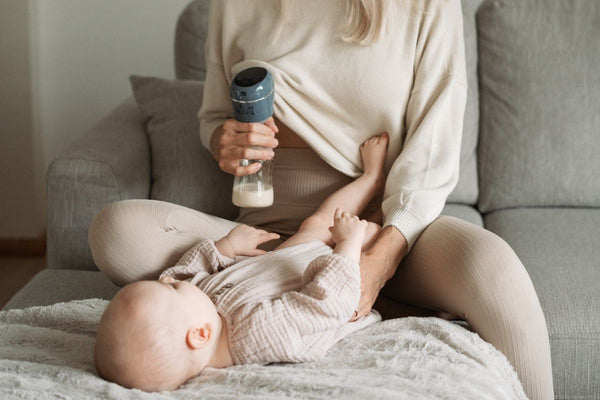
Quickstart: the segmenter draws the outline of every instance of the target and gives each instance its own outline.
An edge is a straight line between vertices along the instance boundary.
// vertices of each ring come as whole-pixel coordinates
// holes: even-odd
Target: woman
[[[206,50],[207,75],[202,108],[199,113],[201,142],[211,150],[221,169],[236,176],[254,173],[261,165],[240,166],[240,159],[275,159],[275,204],[270,208],[241,210],[237,222],[258,226],[286,237],[294,233],[303,219],[312,213],[325,197],[361,173],[359,145],[370,136],[385,131],[389,136],[385,194],[370,207],[370,217],[385,226],[371,248],[361,256],[362,295],[355,319],[368,314],[380,291],[403,306],[400,315],[437,315],[447,319],[465,319],[473,330],[505,354],[514,366],[530,399],[553,399],[549,341],[545,320],[530,278],[515,253],[501,238],[479,227],[451,217],[439,217],[447,197],[457,183],[463,117],[466,100],[466,73],[460,0],[396,0],[302,0],[221,0],[212,2]],[[131,279],[133,266],[145,265],[146,272],[155,275],[189,248],[198,237],[219,237],[236,223],[172,205],[141,201],[113,205],[96,217],[89,235],[96,264],[114,280],[122,283]],[[233,121],[228,88],[233,76],[244,68],[263,65],[273,74],[276,90],[273,118],[262,124],[246,124]],[[147,224],[148,242],[152,236],[155,266],[150,267],[149,253],[129,255],[129,264],[101,249],[108,247],[97,238],[128,236],[124,243],[133,242],[141,224]],[[187,237],[154,237],[151,227],[160,225],[166,231],[188,232]]]

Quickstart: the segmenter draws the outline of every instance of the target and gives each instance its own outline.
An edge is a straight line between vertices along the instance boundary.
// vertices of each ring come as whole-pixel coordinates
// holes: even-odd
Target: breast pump
[[[230,87],[230,92],[235,120],[242,122],[263,122],[273,115],[274,86],[273,78],[267,69],[260,67],[253,67],[244,70],[235,75]],[[232,201],[234,205],[241,207],[267,207],[272,205],[274,194],[272,182],[272,160],[250,160],[244,159],[240,162],[240,166],[247,166],[257,162],[261,164],[260,170],[250,175],[235,177],[232,194]],[[255,149],[265,149],[258,146],[251,146]]]

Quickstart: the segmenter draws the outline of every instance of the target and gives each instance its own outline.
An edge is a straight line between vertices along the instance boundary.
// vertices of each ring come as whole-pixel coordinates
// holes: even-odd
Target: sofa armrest
[[[131,96],[121,104],[78,140],[63,154],[51,162],[46,174],[47,194],[47,268],[97,270],[92,258],[88,243],[88,231],[92,218],[106,205],[115,201],[133,198],[148,198],[151,184],[150,161],[150,150],[145,128],[145,119]]]

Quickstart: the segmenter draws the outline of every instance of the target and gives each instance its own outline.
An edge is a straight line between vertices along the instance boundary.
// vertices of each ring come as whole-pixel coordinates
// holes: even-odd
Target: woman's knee
[[[436,234],[444,260],[448,283],[442,284],[440,290],[446,292],[444,303],[452,306],[448,310],[475,324],[474,328],[481,329],[478,323],[485,323],[486,319],[491,318],[495,320],[510,321],[515,324],[520,324],[514,316],[515,309],[520,307],[530,315],[539,315],[540,306],[533,284],[523,264],[509,244],[497,235],[480,227],[452,217],[442,217],[433,228],[439,231]],[[447,309],[441,305],[440,309]]]
[[[429,239],[435,241],[434,245],[445,261],[445,268],[450,268],[453,275],[472,280],[479,280],[485,282],[497,282],[506,281],[510,277],[526,274],[523,265],[514,251],[507,242],[493,232],[454,217],[442,216],[435,221],[426,231],[427,234],[432,234],[433,238]],[[430,242],[427,247],[431,246]]]
[[[386,286],[386,294],[397,300],[422,307],[443,310],[462,317],[475,307],[490,306],[501,297],[509,296],[517,290],[525,290],[526,294],[532,293],[531,281],[520,260],[510,246],[500,237],[480,227],[456,218],[443,216],[434,221],[421,235],[410,252],[400,265],[396,274]]]
[[[153,200],[126,200],[113,203],[102,209],[94,218],[91,224],[88,237],[94,260],[99,269],[116,283],[123,284],[142,279],[154,279],[164,269],[174,265],[183,253],[200,240],[205,239],[217,240],[235,227],[237,223],[174,204]]]
[[[128,200],[112,203],[104,207],[92,220],[88,234],[88,240],[94,261],[99,269],[114,282],[121,285],[140,279],[145,279],[151,276],[153,271],[151,260],[144,257],[140,258],[140,254],[147,254],[152,253],[149,241],[155,241],[151,234],[158,224],[147,209],[151,204],[143,200]]]

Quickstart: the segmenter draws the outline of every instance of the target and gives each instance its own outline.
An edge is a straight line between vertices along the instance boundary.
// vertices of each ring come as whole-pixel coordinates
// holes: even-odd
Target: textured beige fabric
[[[485,340],[491,343],[507,357],[517,372],[529,399],[554,399],[549,338],[546,321],[535,290],[527,271],[511,247],[497,235],[482,228],[456,218],[443,216],[430,225],[419,238],[413,249],[401,263],[395,275],[386,285],[383,292],[390,298],[399,302],[438,312],[442,318],[462,319]]]
[[[360,297],[360,275],[358,263],[347,257],[339,254],[332,254],[332,249],[319,240],[280,249],[255,257],[239,257],[235,260],[220,254],[211,240],[203,240],[190,249],[175,266],[165,271],[160,275],[190,280],[209,296],[222,316],[226,319],[232,356],[236,364],[312,361],[322,358],[331,346],[348,334],[379,320],[378,315],[372,314],[357,322],[349,323]]]
[[[336,22],[340,20],[341,1],[295,1],[288,12],[294,17],[284,27],[281,40],[275,45],[269,45],[271,30],[279,18],[278,0],[261,1],[260,6],[225,0],[212,2],[206,50],[207,73],[202,107],[199,111],[201,140],[210,149],[210,138],[215,129],[233,114],[228,88],[235,74],[248,67],[263,66],[272,73],[276,90],[274,108],[275,115],[300,136],[329,164],[346,175],[356,178],[362,170],[359,145],[374,134],[387,131],[390,137],[386,168],[389,173],[382,207],[386,225],[394,225],[402,232],[411,248],[421,231],[439,215],[447,197],[457,183],[463,122],[467,90],[466,67],[461,4],[459,0],[441,1],[398,2],[383,39],[367,47],[341,41]]]

